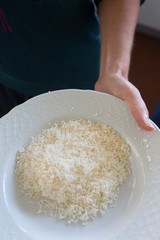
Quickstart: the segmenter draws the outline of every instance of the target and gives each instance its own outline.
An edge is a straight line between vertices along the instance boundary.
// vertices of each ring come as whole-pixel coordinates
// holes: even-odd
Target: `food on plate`
[[[130,170],[128,158],[130,153],[130,147],[118,133],[106,124],[98,123],[88,120],[73,120],[63,121],[55,125],[48,129],[42,131],[38,136],[34,138],[22,149],[18,152],[15,171],[18,177],[21,190],[32,198],[38,201],[40,209],[48,208],[55,211],[54,212],[59,219],[67,219],[67,223],[73,223],[80,222],[84,223],[99,216],[104,214],[106,209],[114,202],[118,195],[120,186],[127,180],[130,174]]]

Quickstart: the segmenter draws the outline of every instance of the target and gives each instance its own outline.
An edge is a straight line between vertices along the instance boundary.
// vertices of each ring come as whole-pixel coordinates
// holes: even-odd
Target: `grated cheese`
[[[106,208],[117,198],[120,186],[126,181],[130,173],[128,158],[130,150],[128,144],[110,127],[104,124],[95,123],[89,120],[71,120],[67,121],[63,121],[44,131],[38,136],[31,140],[26,147],[21,150],[17,155],[16,169],[15,171],[18,176],[22,191],[31,197],[38,200],[42,208],[46,207],[54,210],[59,219],[67,218],[69,223],[75,223],[79,221],[85,222],[105,213]]]

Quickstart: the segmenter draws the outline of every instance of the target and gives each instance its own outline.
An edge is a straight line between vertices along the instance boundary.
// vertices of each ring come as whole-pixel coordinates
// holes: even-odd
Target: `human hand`
[[[95,85],[95,90],[101,92],[108,93],[121,99],[125,101],[127,104],[133,116],[141,128],[148,131],[152,131],[155,129],[150,120],[149,119],[149,114],[146,106],[142,98],[138,89],[131,83],[125,78],[118,73],[113,73],[109,74],[105,74],[102,78],[99,78]]]

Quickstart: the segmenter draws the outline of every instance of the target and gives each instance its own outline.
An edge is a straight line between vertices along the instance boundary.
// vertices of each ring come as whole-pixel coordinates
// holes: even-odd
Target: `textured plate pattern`
[[[152,144],[152,139],[148,134],[148,139],[150,139],[146,142],[145,140],[145,144],[147,155],[145,159],[144,157],[144,161],[149,162],[149,172],[147,176],[146,189],[142,206],[141,206],[140,210],[133,221],[127,229],[119,236],[113,239],[116,240],[126,240],[130,239],[135,240],[139,240],[143,239],[148,240],[160,240],[160,154],[158,149],[160,148],[160,137],[154,132],[153,134],[156,141],[154,141],[154,147]],[[149,148],[151,144],[152,148]]]

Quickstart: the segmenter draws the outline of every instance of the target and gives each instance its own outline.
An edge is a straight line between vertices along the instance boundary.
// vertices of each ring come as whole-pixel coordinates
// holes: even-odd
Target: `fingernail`
[[[150,119],[146,119],[146,122],[148,126],[154,130],[155,130],[155,128],[151,120]]]

